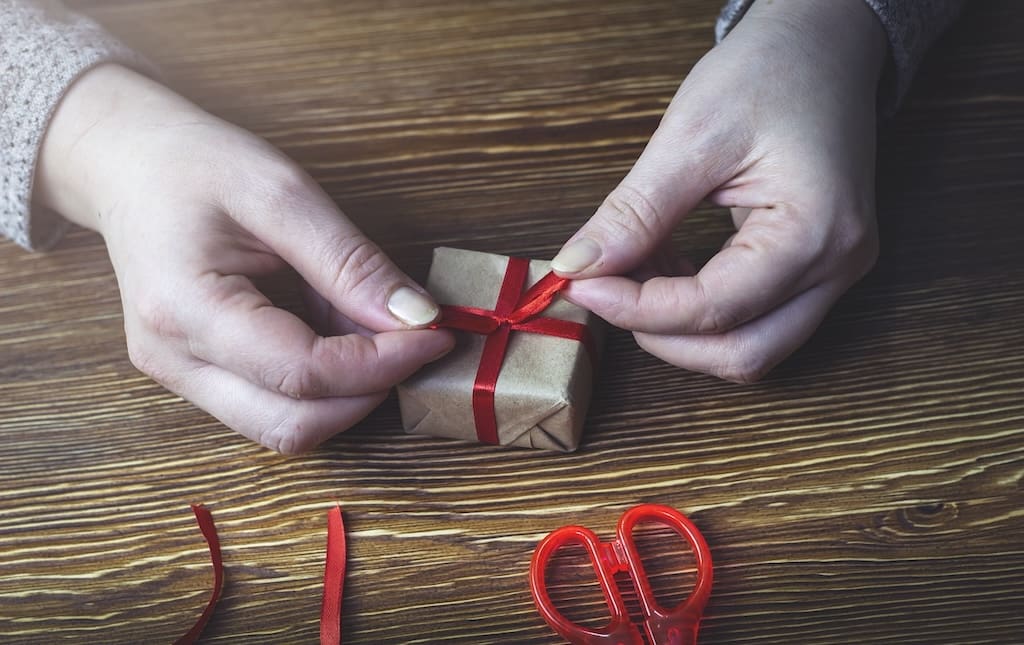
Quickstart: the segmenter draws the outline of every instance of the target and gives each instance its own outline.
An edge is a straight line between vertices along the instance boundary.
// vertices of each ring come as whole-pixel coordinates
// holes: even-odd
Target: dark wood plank
[[[205,548],[186,505],[201,500],[212,509],[221,531],[229,582],[207,641],[307,642],[316,640],[327,508],[338,499],[346,510],[351,561],[345,605],[346,642],[557,643],[532,606],[525,577],[533,545],[552,528],[578,521],[608,536],[622,510],[640,501],[674,504],[697,521],[714,550],[717,581],[702,636],[707,643],[1010,643],[1024,634],[1024,396],[1024,175],[1024,17],[1009,0],[975,3],[927,61],[905,109],[880,132],[879,187],[883,250],[877,269],[841,301],[814,339],[761,384],[741,387],[672,368],[642,353],[626,334],[612,334],[583,448],[570,456],[462,445],[402,434],[393,399],[354,429],[307,456],[284,459],[252,445],[134,371],[126,356],[116,287],[99,237],[76,231],[53,253],[32,255],[0,243],[0,553],[0,641],[167,642],[183,633],[204,602],[209,576]],[[402,266],[422,277],[433,246],[443,245],[549,257],[588,215],[635,159],[682,76],[710,44],[716,0],[587,3],[531,0],[433,3],[306,0],[85,0],[76,3],[159,63],[169,83],[211,111],[253,130],[295,157]],[[708,256],[730,231],[723,213],[703,208],[684,225],[677,240],[697,256]],[[602,611],[595,596],[569,594],[572,612],[593,619]]]

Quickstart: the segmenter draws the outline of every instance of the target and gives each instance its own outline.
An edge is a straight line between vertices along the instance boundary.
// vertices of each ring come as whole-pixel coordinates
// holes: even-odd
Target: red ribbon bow
[[[442,319],[433,326],[471,332],[487,336],[473,388],[473,410],[478,439],[483,443],[499,444],[494,402],[496,385],[512,331],[519,331],[559,337],[583,343],[594,363],[596,351],[590,331],[585,325],[576,322],[539,316],[553,301],[569,281],[550,272],[523,294],[523,290],[528,276],[529,260],[510,256],[494,310],[489,310],[465,306],[442,305]]]

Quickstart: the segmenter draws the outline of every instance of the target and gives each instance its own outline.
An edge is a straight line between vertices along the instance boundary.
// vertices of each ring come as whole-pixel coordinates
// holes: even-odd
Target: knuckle
[[[751,223],[751,231],[754,237],[743,237],[743,242],[754,248],[764,257],[776,258],[784,267],[808,267],[823,261],[830,252],[829,241],[833,234],[828,225],[815,218],[814,214],[787,203],[780,203],[765,211],[765,216],[755,224]]]
[[[379,247],[371,241],[360,234],[339,240],[331,247],[330,261],[324,263],[328,273],[326,282],[336,293],[345,294],[354,293],[373,283],[378,277],[387,272],[390,264]]]
[[[659,236],[658,225],[664,215],[655,206],[652,201],[640,191],[626,184],[620,184],[605,199],[604,206],[610,217],[605,220],[616,229],[612,232],[623,237],[632,237],[641,236],[646,239],[655,239]]]
[[[129,334],[126,340],[127,351],[130,362],[138,371],[160,384],[169,389],[175,390],[181,379],[180,375],[176,376],[158,348],[153,345],[153,340],[144,336]]]
[[[850,217],[846,218],[834,235],[833,252],[839,261],[839,266],[854,271],[856,280],[862,277],[873,267],[879,256],[880,246],[876,220],[869,216],[864,216],[860,213],[855,213]]]
[[[301,363],[282,370],[272,379],[273,389],[292,398],[299,399],[312,397],[317,387],[315,376],[307,365]]]
[[[326,389],[325,384],[310,358],[303,358],[283,366],[266,376],[264,380],[267,387],[282,394],[294,399],[303,399],[316,398],[324,395]]]
[[[169,340],[184,339],[185,335],[173,312],[173,308],[158,299],[148,297],[134,301],[130,310],[126,307],[126,346],[129,360],[136,369],[158,382],[165,385],[169,384],[171,375],[159,348]]]
[[[877,261],[880,251],[880,244],[877,226],[872,218],[869,224],[863,225],[858,232],[855,242],[855,246],[851,249],[851,254],[854,260],[856,266],[860,271],[858,278],[871,269]]]
[[[609,291],[603,294],[603,298],[592,311],[613,324],[621,325],[631,318],[638,310],[641,302],[645,302],[645,296],[631,297],[621,291]],[[650,288],[646,282],[641,288],[641,293]]]
[[[677,149],[684,150],[689,161],[686,166],[689,171],[697,173],[704,189],[709,192],[721,184],[724,178],[735,174],[739,164],[755,138],[756,128],[744,119],[739,119],[722,111],[703,111],[695,113],[682,106],[687,103],[674,101],[667,112],[662,124],[671,133],[666,143]]]
[[[283,455],[296,455],[308,451],[313,447],[307,437],[308,433],[301,420],[290,415],[285,417],[272,427],[265,431],[260,433],[258,437],[258,442],[267,448]]]
[[[156,354],[152,349],[149,344],[130,334],[127,338],[127,346],[128,356],[131,363],[137,370],[154,378],[159,370],[158,360],[156,358]]]
[[[696,332],[702,334],[721,334],[729,331],[749,320],[750,316],[742,307],[734,303],[724,303],[711,297],[708,293],[704,280],[697,280],[696,284],[698,296],[697,300],[702,309],[701,313],[697,316],[695,328]]]
[[[297,455],[309,452],[327,437],[325,430],[342,430],[346,427],[343,423],[336,428],[337,422],[325,417],[307,403],[288,405],[280,411],[281,415],[274,424],[264,428],[255,435],[258,443],[282,455]]]
[[[687,102],[673,102],[666,114],[670,120],[675,142],[686,145],[689,151],[701,158],[712,155],[721,148],[721,144],[729,141],[737,125],[736,118],[719,110],[704,110],[694,111],[687,108]]]
[[[183,333],[173,306],[161,299],[149,296],[137,299],[133,304],[134,315],[143,328],[149,333],[158,337],[177,338],[183,337]]]
[[[864,218],[852,212],[849,216],[841,218],[832,232],[832,242],[833,250],[841,255],[848,255],[855,252],[863,246],[870,236],[872,228]]]
[[[739,384],[753,384],[763,379],[771,369],[772,365],[764,355],[747,351],[735,354],[728,360],[713,370],[713,374],[728,381]]]
[[[335,349],[337,363],[345,367],[350,376],[355,373],[361,372],[358,382],[359,384],[353,392],[369,389],[387,388],[394,384],[384,382],[391,372],[392,364],[382,355],[374,342],[365,337],[354,334],[349,337],[348,342]]]
[[[241,275],[225,275],[209,271],[202,274],[195,281],[199,300],[213,308],[218,310],[249,301],[252,293],[249,289],[253,286],[248,277]]]
[[[266,174],[266,182],[263,196],[266,201],[269,212],[278,213],[292,210],[306,201],[311,190],[315,189],[315,183],[309,175],[300,167],[290,161],[280,162],[271,165]]]
[[[744,317],[738,310],[733,307],[717,305],[710,305],[699,319],[697,326],[697,332],[703,334],[720,334],[733,329],[745,321]]]
[[[230,170],[220,183],[218,194],[218,199],[243,226],[251,225],[251,221],[258,218],[281,222],[306,209],[311,201],[311,196],[320,190],[318,184],[297,164],[266,144],[250,150],[257,170],[254,174],[250,165]],[[253,185],[252,190],[237,192],[238,185]],[[254,185],[253,175],[258,177]]]

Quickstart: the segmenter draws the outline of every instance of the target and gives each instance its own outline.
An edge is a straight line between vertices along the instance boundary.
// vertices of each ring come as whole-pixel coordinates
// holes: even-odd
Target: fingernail
[[[394,291],[387,302],[387,307],[390,313],[404,323],[411,326],[421,326],[430,324],[437,318],[440,311],[438,306],[426,296],[410,287],[402,286]]]
[[[562,248],[551,262],[551,268],[557,272],[566,273],[574,273],[582,271],[596,262],[601,255],[601,247],[591,239],[583,237]]]

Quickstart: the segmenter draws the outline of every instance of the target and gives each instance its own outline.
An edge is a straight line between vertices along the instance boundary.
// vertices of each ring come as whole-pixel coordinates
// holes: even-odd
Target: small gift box
[[[565,281],[550,273],[549,263],[448,248],[436,248],[426,287],[442,306],[442,319],[438,326],[455,330],[458,345],[449,355],[429,365],[397,387],[403,425],[407,432],[499,444],[570,452],[577,449],[590,399],[601,330],[598,317],[556,296]]]

